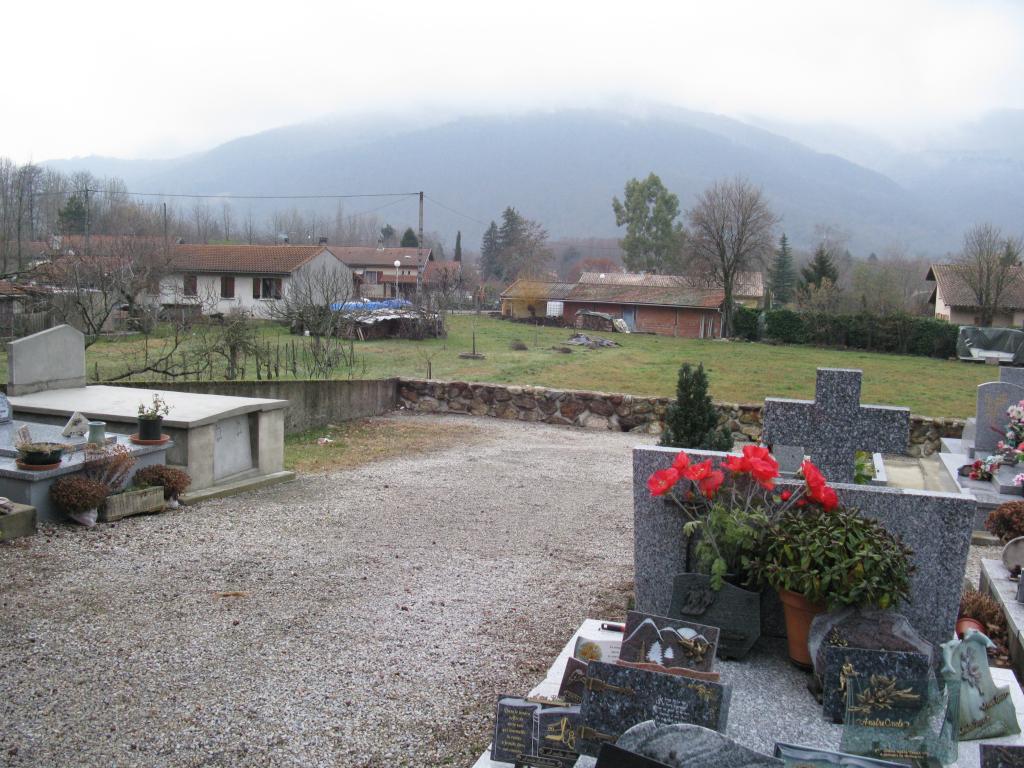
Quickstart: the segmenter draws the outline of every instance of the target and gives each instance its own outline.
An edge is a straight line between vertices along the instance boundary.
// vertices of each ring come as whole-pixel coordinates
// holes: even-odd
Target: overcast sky
[[[451,114],[659,102],[734,115],[756,115],[776,120],[839,122],[901,140],[999,108],[1024,108],[1024,3],[910,0],[697,2],[671,0],[610,3],[518,0],[513,3],[379,0],[318,2],[109,2],[9,2],[4,6],[4,95],[0,113],[0,153],[22,161],[91,154],[158,158],[206,148],[235,137],[330,114],[357,115],[383,110]]]

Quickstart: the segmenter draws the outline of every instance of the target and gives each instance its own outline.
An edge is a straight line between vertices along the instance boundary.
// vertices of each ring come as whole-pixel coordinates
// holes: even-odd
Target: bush
[[[864,350],[946,358],[955,356],[958,326],[934,318],[916,317],[902,313],[880,315],[864,312],[853,314],[839,314],[824,312],[796,312],[785,309],[766,312],[766,337],[775,341],[791,344],[812,344],[824,346],[846,347]]]
[[[106,498],[110,494],[110,489],[107,485],[80,474],[59,477],[52,485],[50,489],[50,495],[55,505],[66,514],[76,514],[97,508]]]
[[[1000,605],[986,593],[971,589],[963,593],[960,604],[958,618],[972,618],[983,624],[986,629],[985,634],[1000,644],[1005,643],[1007,632],[1007,623]]]
[[[740,305],[735,308],[733,316],[733,337],[752,341],[757,341],[759,337],[758,327],[759,323],[760,312]]]
[[[907,598],[913,565],[910,561],[912,553],[902,542],[879,523],[847,509],[802,511],[790,508],[772,525],[764,539],[764,546],[752,569],[760,580],[774,588],[801,594],[812,602],[825,602],[830,609],[841,606],[890,608]]]
[[[164,498],[168,500],[178,498],[190,485],[191,479],[187,472],[179,468],[162,465],[154,465],[137,470],[134,476],[134,484],[142,486],[162,486],[164,490]]]
[[[1008,542],[1013,539],[1024,535],[1024,501],[1010,501],[1002,504],[988,514],[985,523],[985,528],[1004,542]]]
[[[668,408],[665,419],[665,428],[660,443],[665,446],[723,451],[731,450],[733,445],[732,435],[727,428],[718,428],[718,414],[707,391],[708,382],[702,363],[695,369],[688,363],[684,363],[679,370],[676,401]]]

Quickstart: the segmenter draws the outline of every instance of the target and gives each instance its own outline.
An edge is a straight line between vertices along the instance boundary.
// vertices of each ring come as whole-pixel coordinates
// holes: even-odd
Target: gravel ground
[[[585,615],[622,616],[632,577],[631,446],[651,438],[478,419],[473,424],[485,433],[472,445],[372,464],[356,470],[302,477],[293,484],[88,530],[61,526],[0,548],[0,764],[15,766],[312,766],[469,765],[486,745],[497,694],[529,690]]]

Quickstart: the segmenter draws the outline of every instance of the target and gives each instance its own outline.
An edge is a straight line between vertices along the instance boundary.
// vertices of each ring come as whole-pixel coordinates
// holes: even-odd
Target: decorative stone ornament
[[[89,431],[89,420],[77,410],[69,419],[61,433],[65,437],[81,437],[86,435]]]

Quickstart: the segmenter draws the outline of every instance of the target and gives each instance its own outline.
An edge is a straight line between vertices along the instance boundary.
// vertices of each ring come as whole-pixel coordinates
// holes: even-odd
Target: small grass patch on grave
[[[440,422],[432,420],[399,417],[395,418],[367,418],[311,430],[287,436],[285,440],[285,468],[306,473],[352,469],[369,463],[399,456],[441,450],[479,440],[483,434],[467,419],[453,419]]]

